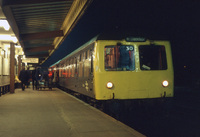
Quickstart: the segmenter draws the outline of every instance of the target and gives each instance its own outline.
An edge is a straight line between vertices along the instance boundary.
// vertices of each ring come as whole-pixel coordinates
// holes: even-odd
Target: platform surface
[[[0,97],[0,137],[143,137],[145,136],[131,128],[118,121],[111,117],[96,109],[68,94],[56,88],[51,91],[46,90],[40,91],[30,89],[32,88],[28,88],[23,91],[20,89],[16,89],[14,94],[8,93]]]

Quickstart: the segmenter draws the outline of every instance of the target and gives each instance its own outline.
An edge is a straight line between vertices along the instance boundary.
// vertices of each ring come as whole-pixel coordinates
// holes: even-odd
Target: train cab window
[[[143,45],[139,46],[139,51],[140,65],[140,69],[143,70],[166,70],[167,68],[166,53],[165,48],[164,46],[146,45]]]
[[[105,70],[110,71],[131,71],[135,70],[135,60],[134,47],[130,45],[119,45],[117,46],[106,46],[104,50],[105,60]]]

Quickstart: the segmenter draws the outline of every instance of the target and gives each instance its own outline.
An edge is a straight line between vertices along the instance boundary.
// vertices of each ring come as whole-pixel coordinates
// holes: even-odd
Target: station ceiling
[[[0,0],[1,7],[3,12],[19,42],[22,47],[27,58],[39,58],[40,63],[44,62],[61,44],[76,24],[87,8],[92,1],[93,0]]]

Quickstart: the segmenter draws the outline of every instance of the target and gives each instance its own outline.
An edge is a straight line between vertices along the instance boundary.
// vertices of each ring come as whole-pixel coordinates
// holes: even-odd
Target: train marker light
[[[163,87],[167,87],[169,84],[170,83],[166,80],[165,79],[162,83]]]
[[[109,89],[113,88],[113,83],[112,82],[108,82],[106,86],[107,86],[108,90]]]

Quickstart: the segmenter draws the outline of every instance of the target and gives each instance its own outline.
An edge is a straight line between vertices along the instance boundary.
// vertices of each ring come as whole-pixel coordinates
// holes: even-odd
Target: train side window
[[[84,53],[83,51],[82,56],[83,62],[85,59],[85,51]]]
[[[62,72],[62,77],[66,77],[66,67],[63,63]]]
[[[135,70],[135,58],[134,47],[131,45],[118,45],[116,46],[106,46],[104,50],[105,60],[105,70],[110,71],[131,71]]]
[[[82,59],[81,55],[80,53],[79,60],[80,62]]]
[[[85,57],[85,52],[83,52],[82,55],[82,61],[84,61]]]
[[[70,61],[68,59],[67,64],[67,77],[70,77]]]
[[[75,73],[75,58],[73,58],[72,61],[72,77],[74,77]]]
[[[82,77],[83,75],[82,71],[83,73],[83,61],[82,63],[83,59],[82,56],[83,58],[83,54],[81,52],[79,56],[78,69],[78,77]]]
[[[81,70],[80,68],[81,73],[81,77],[84,77],[84,66],[85,62],[84,64],[85,56],[85,52],[83,52],[82,55],[82,63],[80,65]]]
[[[70,59],[69,70],[70,70],[69,73],[69,77],[72,77],[72,71],[73,59]]]
[[[75,57],[75,76],[77,76],[78,72],[78,59],[79,58]]]
[[[164,46],[154,45],[142,45],[140,46],[139,47],[139,51],[140,65],[140,69],[143,70],[165,70],[167,69],[167,65],[166,54],[165,48]]]
[[[85,53],[83,51],[81,55],[81,60],[84,61]]]
[[[64,77],[64,65],[62,63],[61,68],[61,77]]]
[[[88,57],[88,51],[86,51],[85,54],[85,59],[89,58]]]
[[[66,62],[66,67],[65,68],[66,70],[65,77],[68,77],[68,59]]]
[[[58,72],[60,78],[61,76],[61,65],[59,63],[58,68]]]
[[[94,51],[94,47],[93,47],[89,50],[90,54],[89,53],[90,57],[89,57],[91,60],[91,65],[90,63],[91,67],[91,73],[93,73],[93,59],[94,61],[93,57]]]

